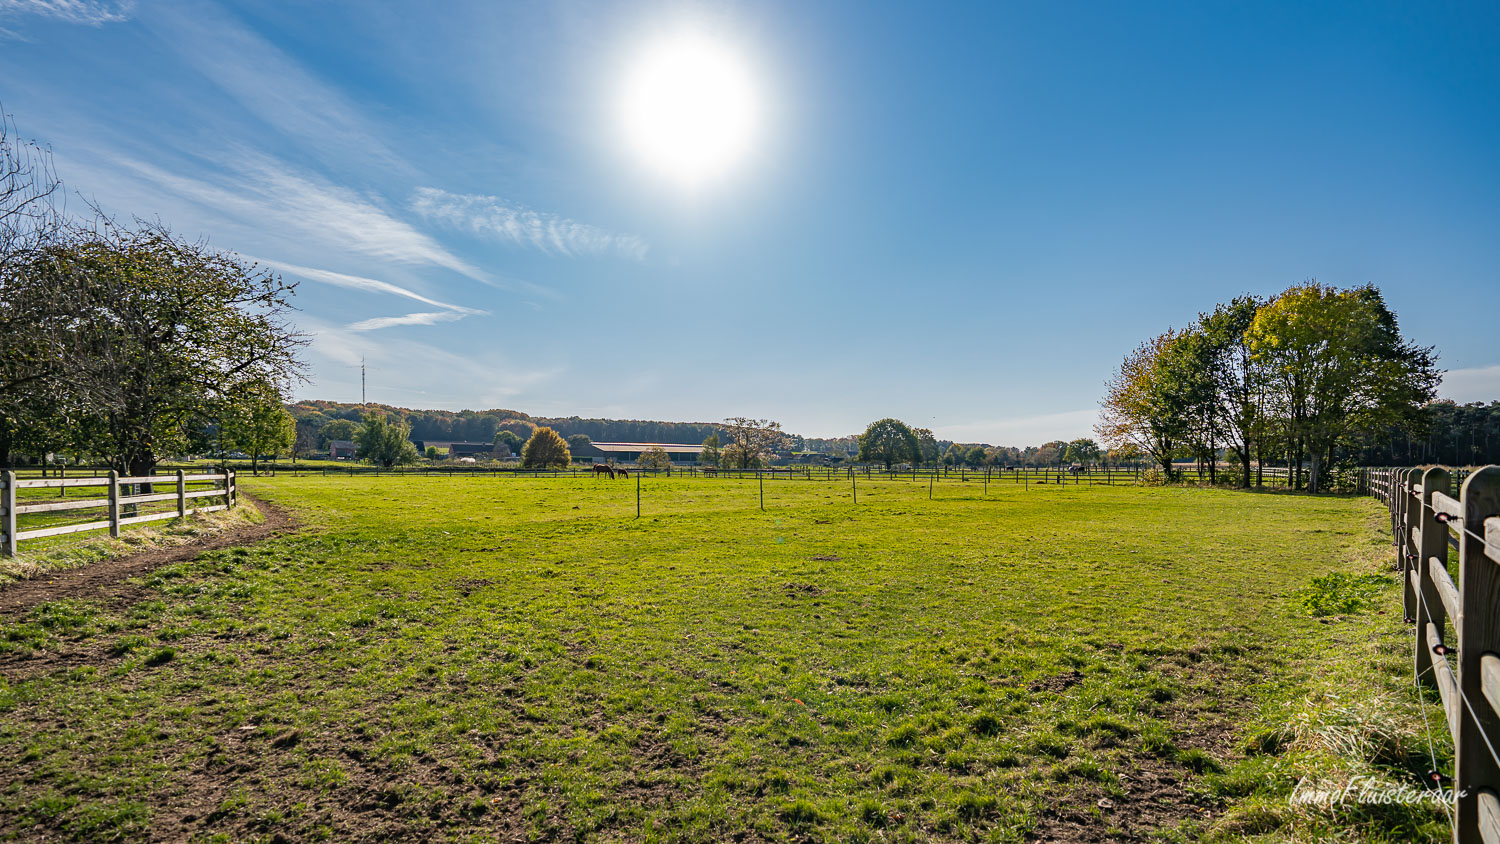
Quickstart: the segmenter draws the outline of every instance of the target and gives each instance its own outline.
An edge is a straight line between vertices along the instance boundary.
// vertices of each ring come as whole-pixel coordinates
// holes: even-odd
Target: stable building
[[[661,443],[620,443],[593,442],[570,451],[575,460],[587,458],[595,462],[633,463],[638,461],[642,454],[654,448],[658,448],[665,452],[673,463],[697,463],[703,449],[702,445]]]
[[[424,441],[415,441],[419,452],[425,452],[428,447],[435,447],[441,452],[446,452],[447,457],[453,459],[465,457],[481,457],[488,458],[494,455],[496,448],[496,444],[489,442]],[[506,453],[510,451],[507,446]]]

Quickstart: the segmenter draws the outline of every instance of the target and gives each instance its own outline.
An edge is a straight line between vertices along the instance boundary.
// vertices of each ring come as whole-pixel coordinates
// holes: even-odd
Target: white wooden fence
[[[235,505],[237,494],[235,473],[229,469],[220,473],[187,475],[179,469],[174,475],[121,477],[113,470],[105,477],[18,479],[13,471],[5,471],[0,477],[0,555],[14,557],[22,540],[32,539],[107,528],[111,537],[118,537],[122,526],[227,509]],[[103,508],[106,518],[85,522],[40,527],[18,530],[18,517],[27,514],[53,513]],[[17,494],[26,489],[57,489],[66,494],[68,488],[103,487],[105,497],[44,499]],[[121,495],[122,485],[176,486],[172,491]],[[137,515],[138,505],[176,500],[176,509]],[[189,501],[222,498],[220,502],[189,507]],[[189,490],[188,483],[213,483],[209,488]]]

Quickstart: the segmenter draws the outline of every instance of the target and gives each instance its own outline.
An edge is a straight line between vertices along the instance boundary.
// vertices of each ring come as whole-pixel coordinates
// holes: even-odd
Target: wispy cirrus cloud
[[[66,23],[98,27],[110,23],[122,22],[130,18],[135,4],[129,0],[117,2],[99,2],[95,0],[0,0],[0,17],[31,15],[56,20]]]
[[[280,272],[313,281],[351,289],[390,294],[407,298],[464,315],[475,315],[488,313],[482,310],[451,304],[430,298],[403,287],[385,281],[277,261],[246,256],[258,263]]]
[[[447,303],[424,296],[409,289],[384,281],[321,269],[306,267],[273,260],[250,258],[258,263],[287,275],[344,288],[399,296],[444,309],[440,311],[409,313],[401,316],[379,317],[359,321],[343,326],[346,331],[370,331],[399,326],[426,326],[459,320],[472,315],[488,315],[488,311]]]
[[[425,326],[462,319],[467,314],[456,311],[442,311],[440,312],[428,312],[412,313],[400,316],[372,318],[348,324],[344,327],[350,331],[369,331],[398,326],[417,325]]]
[[[143,24],[179,55],[187,65],[223,90],[235,103],[264,124],[297,141],[300,146],[336,170],[359,164],[397,173],[415,181],[418,177],[415,168],[389,145],[390,130],[369,119],[350,98],[312,72],[287,53],[246,26],[232,14],[212,3],[197,3],[184,13],[180,10],[163,14],[143,15]]]
[[[645,259],[649,244],[639,236],[613,232],[551,213],[536,211],[494,196],[451,193],[437,188],[425,187],[417,190],[411,201],[411,208],[425,218],[457,228],[546,252],[568,255],[615,255],[639,261]]]
[[[449,269],[486,284],[498,284],[493,278],[355,191],[300,175],[272,160],[243,155],[231,169],[217,175],[215,183],[188,177],[133,159],[119,159],[120,164],[182,198],[246,220],[272,220],[289,229],[305,232],[343,247],[376,258],[410,264],[427,264]]]

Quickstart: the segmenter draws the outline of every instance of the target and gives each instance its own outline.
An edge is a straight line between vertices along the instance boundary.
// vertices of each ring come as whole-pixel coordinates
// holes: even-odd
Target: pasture
[[[1404,783],[1426,762],[1406,649],[1382,506],[1371,500],[1174,488],[936,484],[861,480],[857,506],[846,482],[768,481],[761,512],[756,480],[646,478],[637,520],[634,480],[243,476],[241,489],[297,514],[299,533],[157,569],[120,594],[46,602],[5,619],[0,645],[0,837],[374,840],[391,837],[478,840],[1129,840],[1342,833],[1364,840],[1442,840],[1441,812],[1419,806],[1315,810],[1287,806],[1298,779],[1365,773]]]

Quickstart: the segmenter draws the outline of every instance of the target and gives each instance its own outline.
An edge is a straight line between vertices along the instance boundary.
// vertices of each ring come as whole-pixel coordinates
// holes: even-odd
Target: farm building
[[[353,459],[356,455],[356,445],[353,441],[335,440],[329,441],[329,455],[330,459],[338,460],[343,459]]]
[[[443,452],[450,458],[475,457],[490,457],[496,451],[495,443],[483,442],[423,441],[416,441],[416,446],[420,452],[425,452],[427,448],[434,447]]]
[[[617,443],[593,442],[570,451],[574,459],[590,458],[596,462],[614,461],[628,463],[637,461],[644,452],[654,448],[659,448],[665,452],[673,463],[692,463],[697,461],[702,451],[702,445],[659,443]]]

